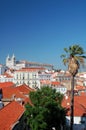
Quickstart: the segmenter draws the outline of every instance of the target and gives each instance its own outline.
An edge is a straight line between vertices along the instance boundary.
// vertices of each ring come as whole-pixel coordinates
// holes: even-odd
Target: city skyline
[[[57,69],[61,69],[65,68],[60,57],[60,55],[64,53],[63,48],[68,47],[73,44],[78,44],[84,48],[85,51],[86,49],[86,20],[86,1],[84,0],[83,1],[79,0],[73,1],[75,0],[60,0],[62,1],[56,0],[13,0],[5,0],[1,0],[0,3],[0,55],[0,63],[5,63],[6,58],[9,53],[10,56],[15,55],[17,60],[27,60],[27,61],[44,63],[53,64]]]

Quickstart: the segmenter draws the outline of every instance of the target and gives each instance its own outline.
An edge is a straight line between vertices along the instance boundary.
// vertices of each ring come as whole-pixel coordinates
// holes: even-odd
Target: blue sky
[[[13,52],[15,55],[17,60],[22,60],[24,59],[28,61],[44,63],[53,64],[56,68],[60,69],[64,68],[64,66],[60,57],[60,55],[64,53],[63,48],[68,47],[71,45],[75,44],[79,44],[81,46],[86,50],[86,0],[0,0],[0,63],[5,63],[5,59],[8,54],[12,56]]]

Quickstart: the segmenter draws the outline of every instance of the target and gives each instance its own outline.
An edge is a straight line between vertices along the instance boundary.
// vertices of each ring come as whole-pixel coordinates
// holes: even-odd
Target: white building
[[[14,77],[10,75],[0,75],[0,82],[14,82]]]
[[[52,74],[50,74],[43,72],[44,73],[39,73],[39,79],[42,80],[50,80],[51,82],[52,78]]]
[[[14,67],[16,64],[16,62],[14,54],[13,55],[10,59],[9,55],[7,56],[6,61],[6,66],[9,68],[14,68]]]
[[[0,64],[0,75],[4,73],[6,68],[4,65]]]
[[[43,69],[43,67],[48,69],[52,69],[53,67],[53,65],[40,63],[34,62],[29,62],[24,60],[18,61],[16,61],[16,57],[14,55],[14,53],[12,57],[9,57],[9,55],[7,56],[6,61],[6,66],[9,68],[11,68],[16,70],[27,67],[31,68],[29,67],[33,68],[31,67],[35,68],[33,67],[39,67],[37,68],[42,67]]]
[[[67,88],[66,87],[62,85],[57,85],[59,86],[53,86],[51,87],[57,90],[55,91],[62,93],[62,94],[66,94],[67,90]]]
[[[18,70],[14,72],[14,83],[17,85],[25,84],[30,86],[32,88],[36,88],[34,89],[40,88],[40,81],[38,75],[39,70],[43,69],[41,68],[37,69],[39,68],[24,68],[19,70]]]

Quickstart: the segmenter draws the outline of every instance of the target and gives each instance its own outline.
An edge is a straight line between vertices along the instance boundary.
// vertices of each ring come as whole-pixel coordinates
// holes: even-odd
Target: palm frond
[[[77,45],[73,45],[71,48],[73,54],[76,55],[82,55],[86,53],[84,52],[83,48],[76,44]]]
[[[64,48],[64,51],[67,53],[70,51],[66,48]]]
[[[66,58],[65,59],[64,57],[63,62],[65,66],[68,62],[68,59]]]
[[[63,54],[62,53],[61,58],[65,58],[66,56],[67,55]]]
[[[83,57],[85,60],[86,56],[80,56]]]
[[[82,65],[85,63],[84,58],[83,56],[74,56],[75,59],[80,62],[81,66]]]
[[[63,58],[63,62],[65,66],[67,63],[69,70],[69,72],[73,75],[75,76],[78,71],[78,70],[81,64],[83,67],[85,63],[85,60],[84,60],[86,57],[84,54],[86,54],[86,53],[83,49],[82,47],[81,47],[77,44],[73,45],[68,47],[70,48],[64,48],[64,51],[68,54],[66,55],[62,55],[61,58]]]

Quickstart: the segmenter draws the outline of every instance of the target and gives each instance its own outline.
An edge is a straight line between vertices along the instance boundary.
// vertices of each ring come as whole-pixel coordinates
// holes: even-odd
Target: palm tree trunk
[[[71,106],[70,111],[70,130],[73,130],[74,117],[74,77],[76,77],[72,75],[71,80],[71,100],[70,105],[71,103],[70,108]]]

